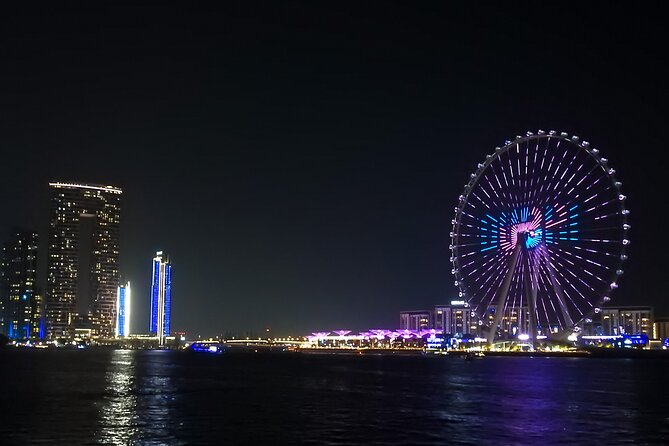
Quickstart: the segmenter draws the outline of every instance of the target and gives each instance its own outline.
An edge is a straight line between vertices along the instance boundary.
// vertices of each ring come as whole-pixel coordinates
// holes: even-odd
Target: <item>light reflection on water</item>
[[[343,356],[294,354],[263,355],[257,354],[204,355],[164,351],[92,351],[0,351],[0,364],[12,364],[0,369],[0,407],[7,408],[0,418],[0,445],[42,444],[57,445],[94,444],[125,445],[234,444],[299,444],[330,445],[353,444],[464,444],[626,444],[669,445],[669,400],[665,398],[664,383],[669,373],[669,361],[632,361],[558,358],[488,358],[470,363],[456,358]]]
[[[138,434],[137,423],[137,397],[135,393],[135,357],[132,350],[114,350],[111,357],[109,369],[106,374],[106,384],[105,394],[100,413],[100,419],[101,429],[98,440],[100,444],[123,445],[131,444]]]
[[[171,408],[175,399],[176,390],[173,385],[170,373],[169,354],[159,351],[154,352],[144,353],[145,358],[141,365],[136,364],[136,356],[143,353],[130,350],[115,350],[112,354],[106,376],[106,388],[100,411],[100,431],[97,439],[98,443],[118,446],[136,444],[148,445],[181,444],[172,434],[173,422]]]
[[[174,412],[173,408],[176,399],[177,391],[172,382],[173,365],[171,351],[151,351],[143,364],[145,368],[138,376],[138,392],[140,396],[138,411],[137,425],[140,431],[139,436],[142,445],[177,445],[184,444],[176,439],[173,431],[179,427],[175,419],[179,417]]]

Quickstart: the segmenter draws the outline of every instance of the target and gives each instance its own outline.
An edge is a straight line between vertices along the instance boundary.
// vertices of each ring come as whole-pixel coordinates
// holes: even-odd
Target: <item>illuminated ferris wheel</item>
[[[590,322],[592,314],[600,311],[600,306],[609,300],[621,274],[628,238],[628,214],[621,186],[607,160],[586,142],[564,133],[538,131],[506,142],[486,158],[471,175],[457,206],[451,235],[452,271],[462,299],[467,301],[472,316],[486,333],[491,344],[496,335],[511,336],[521,335],[534,341],[539,337],[564,335],[578,330],[580,324]]]

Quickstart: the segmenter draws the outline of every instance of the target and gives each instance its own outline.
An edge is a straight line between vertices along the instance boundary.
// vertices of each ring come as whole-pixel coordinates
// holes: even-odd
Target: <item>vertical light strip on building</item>
[[[151,292],[151,314],[149,332],[152,333],[158,333],[159,291],[160,273],[160,269],[161,259],[157,257],[153,261],[152,285]],[[157,256],[162,254],[162,252],[158,252]]]
[[[164,336],[170,336],[171,314],[171,273],[172,265],[168,261],[165,265],[165,294],[164,317]]]
[[[130,333],[130,322],[131,300],[131,294],[130,281],[125,284],[118,287],[117,298],[117,308],[116,331],[116,337],[127,337]]]

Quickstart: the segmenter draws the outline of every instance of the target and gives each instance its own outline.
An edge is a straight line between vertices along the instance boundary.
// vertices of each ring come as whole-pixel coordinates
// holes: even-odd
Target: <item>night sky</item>
[[[620,5],[616,2],[508,2],[288,2],[242,3],[83,2],[3,6],[0,16],[0,146],[2,153],[0,184],[0,240],[8,239],[12,226],[35,228],[46,242],[48,222],[48,180],[109,183],[124,188],[121,234],[121,275],[133,283],[133,332],[147,332],[151,262],[156,250],[170,252],[174,267],[172,327],[195,336],[271,329],[274,334],[302,334],[319,329],[397,327],[399,310],[428,308],[455,298],[448,246],[453,209],[469,175],[494,147],[528,130],[559,130],[585,138],[609,159],[628,197],[632,223],[630,261],[612,304],[652,304],[658,315],[669,316],[667,242],[662,226],[668,190],[666,168],[669,76],[664,17],[659,2]],[[41,283],[45,275],[46,243],[42,243]]]

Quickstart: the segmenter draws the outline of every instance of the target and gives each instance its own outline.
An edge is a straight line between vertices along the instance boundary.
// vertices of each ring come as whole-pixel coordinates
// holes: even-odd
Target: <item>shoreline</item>
[[[321,348],[289,348],[277,346],[227,346],[216,354],[295,354],[320,355],[371,356],[418,356],[447,358],[452,357],[461,358],[472,352],[457,350],[445,352],[432,351],[426,352],[421,349],[385,349],[381,348],[371,349]],[[586,348],[581,350],[565,351],[483,351],[484,357],[514,357],[573,358],[608,358],[631,359],[648,359],[669,360],[669,350],[649,350],[629,348]],[[63,347],[37,348],[13,347],[8,346],[0,347],[0,352],[17,351],[43,351],[47,352],[62,351],[79,351],[96,350],[100,351],[118,349],[115,347],[106,345],[104,346],[91,346],[81,350],[74,348]],[[195,352],[189,349],[167,348],[162,349],[148,348],[134,348],[128,350],[167,351],[201,354],[208,353]]]

